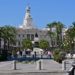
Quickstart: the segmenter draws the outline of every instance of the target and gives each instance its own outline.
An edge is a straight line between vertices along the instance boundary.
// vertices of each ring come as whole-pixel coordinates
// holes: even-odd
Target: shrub
[[[0,55],[0,61],[5,61],[7,58],[5,55]]]
[[[62,60],[66,59],[65,58],[65,54],[59,50],[56,50],[53,52],[54,60],[60,63],[62,63]]]

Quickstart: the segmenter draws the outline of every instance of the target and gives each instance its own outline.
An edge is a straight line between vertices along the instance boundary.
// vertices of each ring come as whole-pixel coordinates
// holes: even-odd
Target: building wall
[[[23,39],[26,39],[24,38],[29,39],[35,42],[35,41],[39,41],[43,39],[48,41],[51,47],[51,43],[50,38],[47,33],[48,32],[43,30],[37,29],[17,29],[17,37],[16,35],[17,41],[17,46],[22,46],[22,44],[21,44]],[[36,35],[37,33],[38,37],[36,38],[35,34]],[[20,44],[19,45],[19,43],[20,43]]]

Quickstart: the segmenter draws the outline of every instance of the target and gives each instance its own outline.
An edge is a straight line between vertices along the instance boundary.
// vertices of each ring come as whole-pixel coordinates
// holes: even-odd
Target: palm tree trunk
[[[7,43],[5,38],[4,41],[4,50],[7,50],[6,43]]]
[[[1,31],[0,33],[0,49],[1,47]]]
[[[1,37],[0,39],[0,50],[1,48]]]
[[[8,46],[7,44],[8,48],[9,51],[9,46],[10,48],[9,44],[10,46],[9,41],[8,39]]]
[[[51,45],[53,48],[53,43],[52,34],[50,34],[51,41]],[[51,33],[52,31],[52,27],[50,27]]]

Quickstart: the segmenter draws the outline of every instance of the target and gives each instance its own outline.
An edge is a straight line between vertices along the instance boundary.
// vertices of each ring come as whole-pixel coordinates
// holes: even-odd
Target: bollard
[[[37,70],[41,70],[42,68],[41,64],[41,60],[37,62]]]
[[[16,60],[14,60],[13,63],[13,69],[16,70]]]
[[[66,61],[62,61],[62,70],[66,70]]]

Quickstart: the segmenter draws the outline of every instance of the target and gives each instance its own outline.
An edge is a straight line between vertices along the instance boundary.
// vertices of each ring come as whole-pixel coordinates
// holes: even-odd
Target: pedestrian
[[[51,53],[52,52],[48,51],[48,57],[51,58]]]

